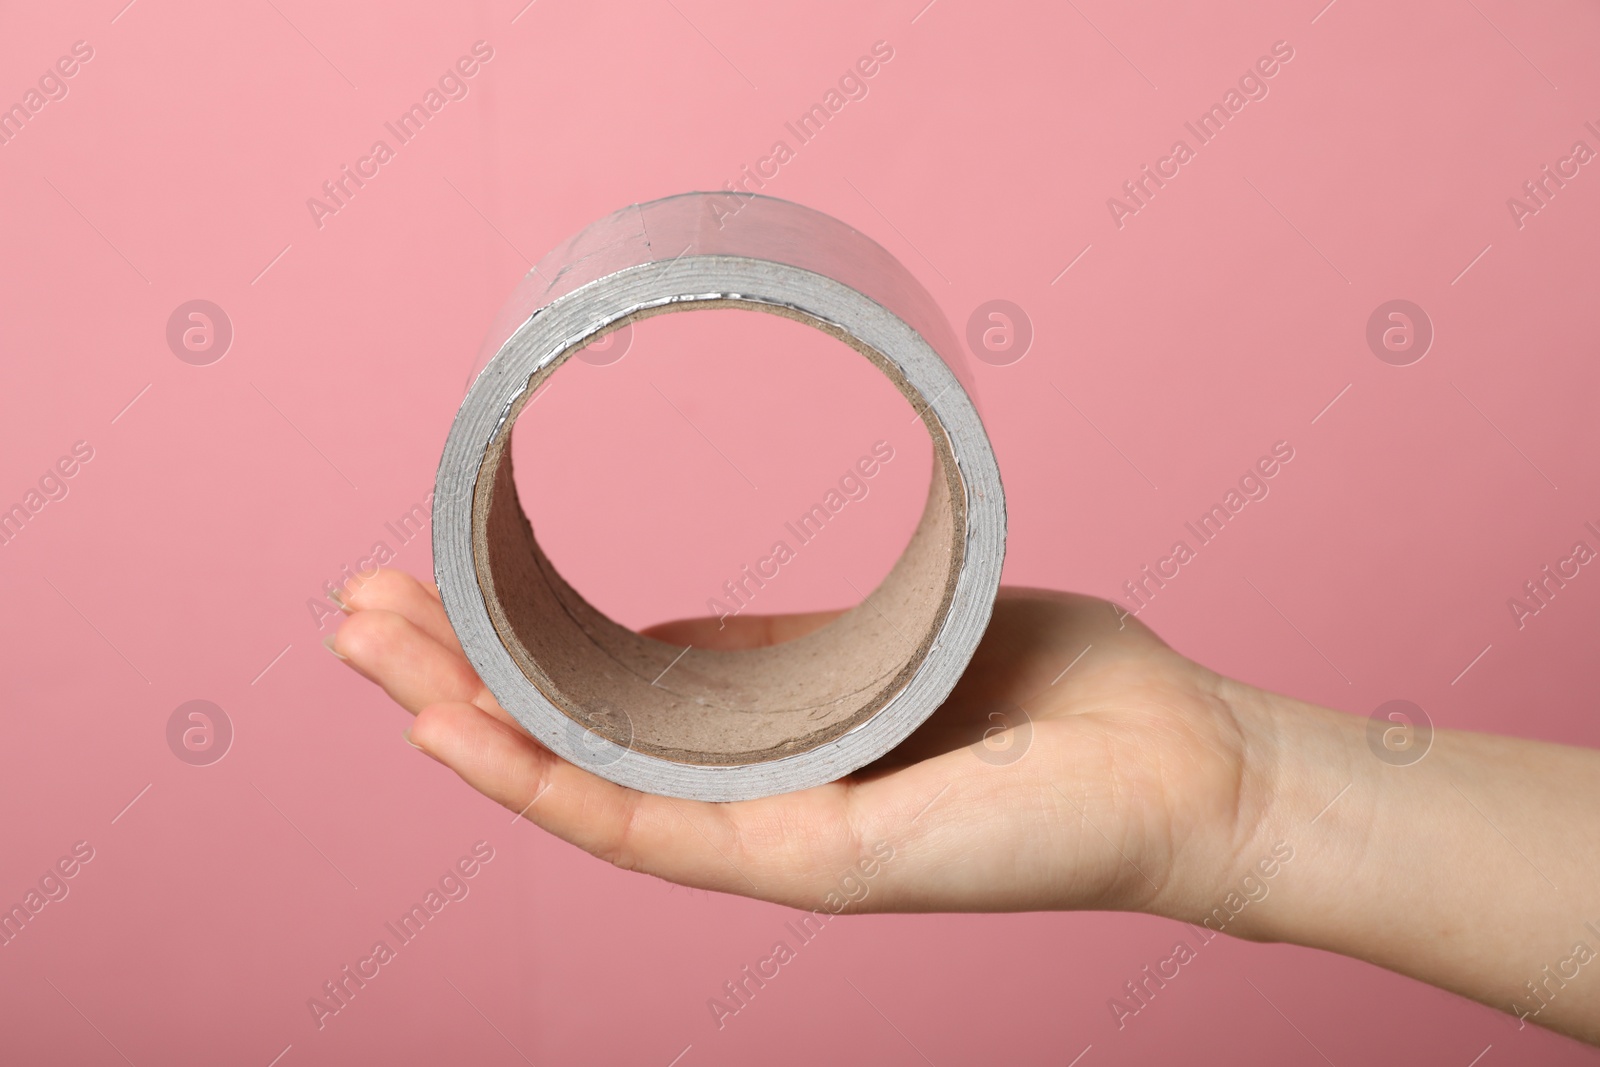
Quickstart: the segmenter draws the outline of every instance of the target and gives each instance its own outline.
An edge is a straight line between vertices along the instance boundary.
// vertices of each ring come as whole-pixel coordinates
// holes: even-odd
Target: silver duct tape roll
[[[826,214],[773,198],[694,193],[629,207],[592,225],[541,261],[520,284],[484,345],[490,356],[455,417],[440,463],[434,499],[435,573],[445,608],[470,662],[502,704],[538,741],[560,756],[619,784],[666,796],[721,801],[747,799],[812,787],[840,778],[884,755],[920,725],[952,691],[987,627],[999,583],[1006,533],[1004,497],[996,461],[971,396],[971,380],[956,338],[932,296],[883,247]],[[561,363],[590,342],[629,323],[659,313],[723,307],[763,311],[805,322],[848,344],[876,365],[910,401],[931,436],[936,460],[926,507],[902,557],[867,600],[814,634],[769,648],[735,651],[688,650],[639,635],[601,614],[562,578],[541,549],[519,503],[511,468],[510,431],[524,405]]]

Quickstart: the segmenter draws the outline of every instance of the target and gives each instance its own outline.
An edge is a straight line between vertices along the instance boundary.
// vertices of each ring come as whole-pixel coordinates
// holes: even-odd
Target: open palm
[[[1227,878],[1263,801],[1248,772],[1250,691],[1178,655],[1137,622],[1097,599],[1031,589],[1002,589],[987,635],[951,697],[919,730],[885,758],[842,781],[791,794],[727,804],[673,800],[618,786],[554,755],[512,721],[464,658],[434,587],[386,570],[346,597],[347,619],[329,646],[415,716],[408,739],[490,798],[608,862],[688,886],[741,894],[808,909],[820,908],[848,875],[871,891],[851,894],[850,910],[932,911],[1097,908],[1193,915]],[[673,622],[646,631],[656,639],[703,649],[748,648],[794,638],[826,624],[832,613]]]

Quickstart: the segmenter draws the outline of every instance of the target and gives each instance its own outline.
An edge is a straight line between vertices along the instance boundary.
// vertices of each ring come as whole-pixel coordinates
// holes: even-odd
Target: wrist
[[[1191,834],[1176,835],[1167,882],[1146,910],[1217,932],[1253,941],[1282,941],[1360,959],[1588,1040],[1600,1042],[1600,1025],[1593,1007],[1593,937],[1600,937],[1600,895],[1594,873],[1600,842],[1591,814],[1600,808],[1600,752],[1446,729],[1431,733],[1429,748],[1400,755],[1369,738],[1370,721],[1219,679],[1205,689],[1233,717],[1240,755],[1235,819],[1190,819]]]
[[[1184,887],[1160,912],[1208,931],[1256,941],[1299,941],[1296,916],[1305,908],[1319,908],[1319,897],[1340,892],[1327,864],[1330,840],[1346,842],[1364,837],[1363,816],[1351,795],[1371,803],[1370,789],[1358,780],[1370,775],[1373,761],[1365,749],[1365,720],[1221,678],[1215,690],[1237,725],[1242,760],[1234,816],[1190,854],[1180,879]],[[1360,849],[1332,868],[1348,875]]]

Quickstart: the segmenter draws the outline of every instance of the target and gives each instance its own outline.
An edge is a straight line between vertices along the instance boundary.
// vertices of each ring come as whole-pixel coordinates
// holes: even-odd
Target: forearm
[[[1241,870],[1285,841],[1295,852],[1259,903],[1244,909],[1226,932],[1251,939],[1291,942],[1360,958],[1592,1042],[1600,1042],[1600,752],[1516,739],[1438,730],[1425,757],[1407,766],[1384,761],[1368,745],[1368,721],[1252,690],[1239,696],[1245,718],[1257,723],[1258,779],[1271,798],[1237,860]]]

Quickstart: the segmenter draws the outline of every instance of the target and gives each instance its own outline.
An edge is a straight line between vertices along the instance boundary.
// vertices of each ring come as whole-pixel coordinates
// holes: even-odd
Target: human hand
[[[1236,855],[1271,793],[1250,758],[1267,736],[1251,691],[1176,654],[1136,620],[1093,598],[1028,589],[1003,589],[987,634],[953,694],[925,724],[885,758],[837,783],[758,800],[721,804],[658,797],[618,786],[550,753],[511,719],[465,659],[435,589],[397,571],[385,571],[345,596],[348,618],[328,646],[415,716],[407,739],[489,797],[608,862],[692,887],[735,893],[809,909],[818,907],[846,874],[885,842],[895,856],[852,911],[986,911],[1082,908],[1140,910],[1199,921],[1235,874]],[[828,623],[833,613],[677,621],[645,631],[661,641],[703,649],[751,648],[797,637]]]
[[[1568,947],[1586,931],[1600,877],[1600,752],[1519,739],[1437,729],[1425,762],[1375,758],[1367,721],[1230,681],[1177,654],[1126,613],[1093,598],[1029,589],[1002,589],[986,636],[950,698],[920,729],[880,761],[838,782],[796,793],[728,804],[676,800],[625,789],[557,757],[528,736],[500,706],[464,658],[434,588],[387,570],[348,595],[348,618],[328,646],[417,716],[407,739],[488,796],[603,860],[685,885],[826,911],[1138,910],[1207,926],[1249,939],[1290,941],[1364,959],[1599,1044],[1600,1016],[1589,999],[1554,995],[1586,957]],[[756,647],[802,636],[834,617],[823,614],[676,621],[646,631],[659,640],[700,649]],[[1267,907],[1255,867],[1290,842],[1305,853],[1292,878],[1277,879]]]

